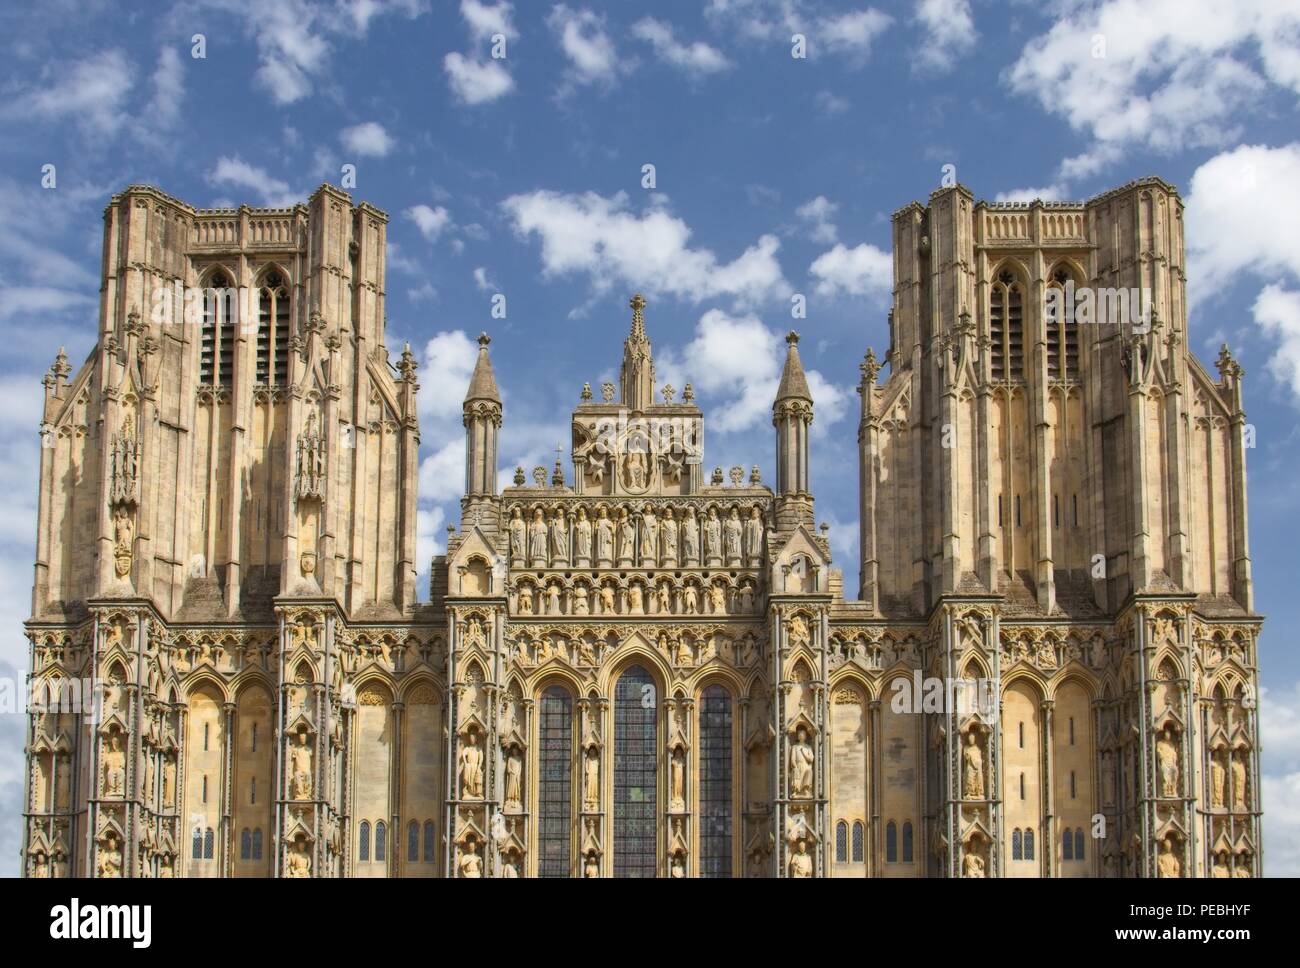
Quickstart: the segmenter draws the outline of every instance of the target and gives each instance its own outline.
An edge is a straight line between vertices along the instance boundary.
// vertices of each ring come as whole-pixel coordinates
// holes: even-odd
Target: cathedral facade
[[[76,373],[61,352],[46,378],[33,610],[23,869],[28,877],[1248,877],[1260,874],[1256,641],[1247,532],[1242,371],[1224,348],[1214,377],[1187,348],[1182,203],[1172,186],[1152,177],[1081,203],[987,204],[954,185],[893,215],[894,289],[889,348],[860,364],[860,586],[847,590],[815,512],[809,462],[814,403],[793,332],[773,408],[776,480],[765,483],[758,467],[707,468],[703,414],[690,387],[658,385],[643,298],[633,297],[619,383],[583,388],[572,414],[572,459],[497,480],[503,409],[485,334],[464,403],[466,474],[460,520],[431,566],[429,595],[417,596],[418,373],[409,347],[392,361],[384,341],[386,214],[327,185],[295,208],[199,210],[149,187],[131,186],[107,206],[98,343]],[[849,439],[818,442],[848,454]]]

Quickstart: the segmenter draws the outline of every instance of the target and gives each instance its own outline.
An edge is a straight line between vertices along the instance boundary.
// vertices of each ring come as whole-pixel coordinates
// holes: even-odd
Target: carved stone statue
[[[641,563],[643,567],[654,567],[657,562],[657,556],[660,526],[652,508],[648,504],[641,513],[640,530],[641,541],[640,548]]]
[[[459,877],[476,879],[482,877],[482,860],[478,852],[479,848],[476,841],[470,840],[462,849],[458,865]]]
[[[125,751],[121,749],[121,736],[115,731],[108,736],[108,748],[103,751],[103,773],[102,788],[105,796],[118,797],[125,795]]]
[[[509,749],[505,758],[505,792],[504,801],[507,808],[518,809],[522,806],[521,789],[522,757],[517,746],[512,745]]]
[[[1224,807],[1226,802],[1225,797],[1227,772],[1223,763],[1223,754],[1216,750],[1211,756],[1210,763],[1212,807]]]
[[[610,615],[614,614],[616,610],[615,606],[614,589],[609,583],[600,585],[600,598],[601,614]]]
[[[1173,851],[1173,840],[1170,836],[1162,840],[1157,867],[1157,876],[1161,878],[1181,878],[1181,861]]]
[[[795,851],[791,856],[789,864],[789,877],[794,878],[811,878],[813,874],[813,858],[807,852],[807,840],[801,838],[796,845]]]
[[[599,564],[607,565],[612,564],[614,549],[614,529],[613,522],[609,519],[607,509],[602,506],[599,510],[596,525],[596,540],[597,560]]]
[[[461,789],[461,797],[465,799],[480,799],[483,795],[483,753],[478,745],[477,732],[472,729],[465,739],[465,744],[461,750],[459,758],[459,769]]]
[[[672,610],[671,605],[671,586],[666,582],[661,582],[656,589],[656,610],[658,614],[665,615],[670,614]]]
[[[290,748],[291,797],[296,800],[309,800],[312,796],[313,785],[312,752],[308,742],[309,737],[306,730],[300,730],[297,735],[297,744]]]
[[[527,526],[523,519],[521,509],[517,507],[512,510],[509,528],[509,549],[512,563],[521,565],[527,560]]]
[[[635,546],[635,527],[625,507],[620,509],[617,531],[617,556],[620,565],[632,565],[634,560]]]
[[[685,857],[680,851],[673,854],[670,870],[670,878],[679,879],[686,878]]]
[[[589,851],[586,856],[584,866],[584,878],[598,878],[600,875],[596,851]]]
[[[306,840],[300,837],[294,840],[288,851],[287,862],[287,876],[291,878],[309,878],[311,874],[311,857]]]
[[[599,808],[600,795],[599,786],[599,752],[595,746],[588,748],[584,763],[584,809],[593,811]]]
[[[122,867],[123,859],[118,838],[111,831],[100,843],[97,870],[98,876],[102,878],[116,878],[122,876]]]
[[[696,510],[692,505],[686,509],[686,516],[681,526],[682,563],[689,565],[698,563],[700,555],[699,538],[699,531]]]
[[[708,590],[709,606],[711,614],[718,615],[725,615],[727,610],[726,607],[726,593],[723,585],[716,583],[709,586]]]
[[[985,863],[983,858],[978,852],[967,852],[963,853],[962,864],[963,877],[969,878],[980,879],[985,877]]]
[[[637,615],[644,614],[644,595],[641,585],[637,582],[633,582],[628,589],[628,600],[629,614]]]
[[[535,566],[545,566],[547,562],[547,527],[542,509],[538,507],[534,513],[534,518],[529,530],[529,555],[530,563]]]
[[[791,744],[789,756],[790,788],[792,797],[804,799],[813,797],[814,752],[808,741],[806,730],[801,726],[796,732],[795,741]]]
[[[976,731],[972,729],[967,735],[967,743],[962,752],[963,776],[963,796],[967,799],[983,799],[985,787],[984,780],[983,753],[978,742],[978,736]]]
[[[676,564],[678,555],[678,527],[672,508],[666,508],[660,527],[660,561],[663,566],[668,567]]]
[[[566,565],[569,559],[569,524],[562,509],[556,509],[551,519],[549,532],[551,564]]]
[[[1248,810],[1249,802],[1247,784],[1247,750],[1238,748],[1231,757],[1231,767],[1234,810]]]
[[[749,519],[745,522],[744,539],[744,545],[745,555],[751,564],[755,562],[761,557],[764,529],[760,508],[756,505],[751,508]]]
[[[722,564],[722,532],[721,523],[715,507],[709,507],[707,519],[704,524],[704,545],[706,562],[710,564]]]
[[[738,508],[733,507],[724,525],[723,540],[724,555],[728,565],[740,565],[742,556],[742,542],[743,526],[739,516]]]
[[[1172,725],[1167,725],[1156,741],[1156,753],[1161,784],[1161,797],[1177,797],[1179,793],[1180,770],[1179,765],[1179,756]]]
[[[587,515],[586,508],[580,507],[577,513],[577,519],[574,529],[575,564],[585,565],[590,563],[592,551],[592,524]]]
[[[699,608],[698,593],[696,587],[693,583],[687,582],[683,588],[682,594],[683,608],[684,614],[691,615],[698,614]]]
[[[673,749],[670,764],[670,810],[685,810],[685,756],[682,748],[678,746]]]

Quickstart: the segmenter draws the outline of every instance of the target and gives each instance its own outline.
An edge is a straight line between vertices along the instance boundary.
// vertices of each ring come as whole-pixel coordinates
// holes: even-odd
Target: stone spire
[[[501,400],[488,353],[490,338],[483,332],[478,339],[479,353],[463,406],[463,421],[466,431],[466,494],[468,499],[495,496],[497,492],[496,481],[497,442],[502,418]]]
[[[813,400],[797,349],[799,335],[792,331],[787,336],[788,351],[777,395],[773,405],[773,424],[776,429],[777,494],[780,498],[794,498],[794,503],[784,501],[778,511],[778,518],[782,519],[787,508],[793,512],[789,521],[811,522],[811,496],[809,478],[809,430],[813,417]]]
[[[776,399],[776,403],[793,398],[801,399],[812,403],[812,397],[797,349],[799,338],[798,332],[790,331],[786,338],[788,350]]]
[[[488,352],[490,338],[484,331],[478,338],[479,349],[478,356],[465,399],[467,404],[473,401],[489,401],[500,405],[501,400]]]
[[[629,304],[633,311],[631,330],[625,342],[621,376],[621,403],[634,412],[644,411],[653,405],[655,385],[655,371],[650,342],[646,333],[643,312],[646,302],[643,296],[638,293],[632,297]]]

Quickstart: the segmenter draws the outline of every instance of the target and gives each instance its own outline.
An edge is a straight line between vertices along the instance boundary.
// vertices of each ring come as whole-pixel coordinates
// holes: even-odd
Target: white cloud
[[[917,64],[920,69],[938,73],[950,70],[957,59],[971,50],[978,36],[975,27],[969,0],[918,0],[915,19],[926,38],[920,46]]]
[[[286,207],[304,200],[303,193],[291,191],[287,183],[272,176],[263,169],[249,164],[238,157],[220,156],[214,168],[205,175],[207,183],[217,186],[229,186],[253,193],[263,205],[277,207]]]
[[[1067,196],[1069,191],[1068,185],[1061,183],[1055,183],[1041,187],[1029,187],[1013,189],[997,193],[995,197],[995,202],[1031,202],[1035,200],[1042,200],[1046,201],[1059,200]]]
[[[1201,165],[1192,176],[1186,202],[1186,236],[1189,295],[1194,302],[1215,294],[1246,270],[1271,281],[1284,272],[1300,280],[1300,237],[1294,228],[1300,224],[1300,195],[1292,187],[1300,183],[1300,141],[1277,148],[1260,145],[1244,145],[1220,154]]]
[[[813,0],[710,0],[704,13],[717,27],[752,41],[790,43],[791,34],[800,33],[808,39],[807,54],[811,60],[825,52],[845,56],[855,67],[864,62],[874,42],[893,23],[890,16],[870,6],[837,14],[829,11],[830,4]]]
[[[38,86],[6,92],[6,105],[0,112],[3,117],[33,118],[50,121],[72,119],[92,133],[102,137],[127,124],[126,102],[134,81],[134,67],[121,49],[111,48],[79,61],[51,66]]]
[[[437,374],[437,379],[423,380],[418,398],[418,407],[423,429],[431,441],[440,442],[461,433],[461,407],[477,358],[478,348],[463,330],[439,331],[426,343],[420,369],[427,374]]]
[[[493,35],[500,34],[511,40],[518,36],[512,21],[513,4],[504,1],[493,4],[484,3],[479,0],[462,0],[460,10],[477,44],[490,39]]]
[[[497,288],[496,283],[489,277],[486,267],[479,266],[473,270],[473,276],[477,288],[481,291],[491,291]]]
[[[382,125],[376,122],[365,122],[343,129],[340,133],[340,139],[346,150],[360,156],[383,157],[390,153],[394,144],[393,140]]]
[[[732,434],[754,429],[770,421],[771,411],[788,349],[781,333],[768,327],[754,314],[735,315],[713,308],[700,317],[693,340],[679,349],[668,347],[658,352],[657,371],[661,380],[682,387],[690,381],[709,414],[709,430]],[[817,370],[808,370],[804,365],[816,411],[813,435],[820,436],[845,414],[850,394],[826,380]]]
[[[726,70],[732,66],[720,50],[700,41],[688,44],[678,41],[670,24],[650,17],[646,17],[633,24],[632,35],[650,44],[660,59],[690,75],[701,76]]]
[[[514,87],[513,78],[499,60],[478,61],[467,57],[457,52],[451,52],[444,58],[444,67],[453,93],[464,103],[474,105],[492,101],[510,92]]]
[[[814,96],[814,104],[818,111],[829,118],[846,112],[851,107],[851,101],[828,90],[821,90]]]
[[[1264,332],[1277,339],[1278,350],[1268,363],[1269,373],[1282,384],[1289,387],[1295,401],[1300,403],[1300,291],[1288,290],[1274,283],[1261,291],[1252,308],[1254,319]]]
[[[1012,90],[1036,98],[1044,109],[1065,119],[1074,130],[1092,138],[1093,145],[1061,166],[1063,178],[1095,172],[1119,157],[1118,146],[1136,145],[1165,154],[1197,146],[1222,144],[1235,137],[1241,120],[1272,84],[1300,93],[1300,7],[1280,0],[1239,0],[1229,9],[1217,0],[1110,0],[1104,3],[1068,3],[1050,30],[1030,40],[1005,76]],[[1247,56],[1258,50],[1263,75],[1247,64]]]
[[[433,502],[449,502],[461,498],[465,488],[465,444],[463,439],[455,439],[447,442],[421,461],[419,474],[418,491],[421,499]],[[462,396],[465,390],[461,387]]]
[[[179,120],[184,97],[184,72],[180,55],[175,47],[164,47],[160,50],[158,62],[150,80],[152,97],[140,121],[155,130],[168,130]]]
[[[548,16],[547,23],[559,38],[561,48],[570,64],[565,76],[571,84],[609,83],[615,79],[621,67],[615,45],[604,28],[604,18],[587,9],[575,10],[564,4],[556,4]]]
[[[1268,849],[1265,857],[1266,873],[1270,876],[1300,876],[1300,681],[1284,692],[1265,687],[1260,690],[1259,717],[1262,751],[1262,787],[1264,838]]]
[[[790,291],[775,255],[780,245],[775,236],[764,235],[730,263],[720,263],[711,250],[689,246],[691,227],[670,213],[663,204],[652,204],[639,214],[630,210],[625,192],[608,197],[589,192],[580,195],[541,190],[509,197],[501,203],[519,236],[540,238],[543,272],[550,277],[585,272],[598,292],[620,284],[640,288],[648,294],[663,293],[696,301],[715,296],[733,296],[739,304],[752,304]]]
[[[405,210],[404,215],[414,223],[425,238],[430,241],[436,241],[444,231],[451,227],[452,221],[448,210],[441,206],[433,207],[423,204],[418,204]]]
[[[840,243],[816,258],[809,268],[810,274],[817,279],[816,290],[819,294],[830,296],[841,294],[878,297],[888,293],[892,285],[892,259],[890,253],[867,243],[862,243],[851,249]]]
[[[817,242],[827,244],[836,243],[838,235],[837,229],[833,221],[839,205],[830,201],[824,196],[819,195],[799,207],[795,212],[801,219],[810,225],[811,238]]]

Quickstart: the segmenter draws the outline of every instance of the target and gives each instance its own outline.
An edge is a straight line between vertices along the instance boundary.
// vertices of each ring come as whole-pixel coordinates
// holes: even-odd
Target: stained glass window
[[[730,693],[721,685],[710,685],[703,693],[700,711],[700,769],[701,877],[731,877],[732,873],[732,705]]]
[[[538,876],[563,878],[571,875],[572,794],[571,785],[573,755],[572,698],[564,688],[553,685],[542,694],[540,705],[539,736],[540,744],[538,786],[539,808],[539,845]]]
[[[615,692],[614,807],[614,873],[616,877],[653,878],[657,873],[656,817],[657,809],[657,722],[658,704],[655,684],[648,672],[640,666],[631,666],[619,679]]]

